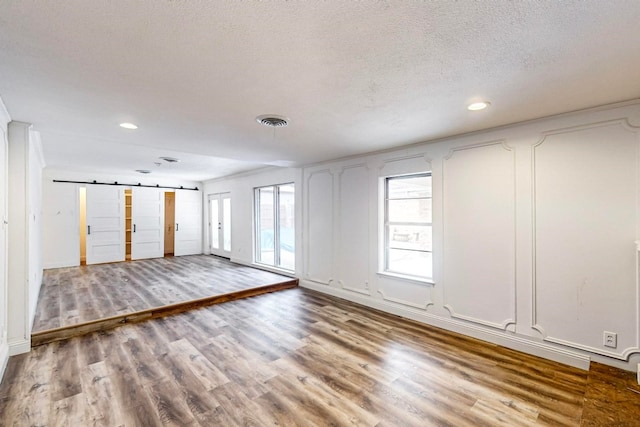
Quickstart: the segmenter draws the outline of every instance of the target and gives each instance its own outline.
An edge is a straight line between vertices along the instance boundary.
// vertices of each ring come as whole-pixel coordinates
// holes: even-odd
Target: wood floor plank
[[[88,365],[82,370],[80,378],[82,384],[83,394],[85,400],[86,414],[88,425],[106,427],[124,425],[126,418],[118,400],[107,368],[105,362],[101,361],[93,364]]]
[[[220,419],[222,423],[217,425],[264,427],[277,424],[273,422],[269,413],[265,411],[244,393],[241,386],[235,383],[231,382],[220,386],[212,391],[213,396],[220,402],[222,411],[220,415]]]
[[[155,382],[146,387],[145,390],[149,395],[154,405],[156,410],[159,414],[162,425],[181,427],[186,426],[194,425],[198,424],[185,401],[176,397],[175,388],[170,380],[161,381]]]
[[[183,359],[168,353],[158,358],[158,362],[169,372],[178,392],[175,394],[174,399],[182,399],[194,418],[200,423],[207,422],[208,417],[215,413],[220,405],[213,396],[210,389],[196,376],[188,366],[183,366]]]
[[[170,353],[174,358],[174,360],[181,361],[180,365],[191,372],[206,389],[210,391],[223,384],[231,382],[220,369],[212,363],[205,357],[186,339],[181,339],[170,344]]]

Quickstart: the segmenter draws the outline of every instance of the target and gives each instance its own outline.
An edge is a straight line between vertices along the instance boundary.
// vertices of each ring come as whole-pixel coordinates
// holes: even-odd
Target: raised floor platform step
[[[36,347],[48,343],[67,339],[95,332],[109,330],[130,323],[135,323],[177,314],[195,309],[263,294],[298,287],[298,279],[292,279],[287,281],[241,290],[219,295],[205,297],[197,299],[139,311],[67,326],[58,328],[35,332],[31,336],[31,346]]]

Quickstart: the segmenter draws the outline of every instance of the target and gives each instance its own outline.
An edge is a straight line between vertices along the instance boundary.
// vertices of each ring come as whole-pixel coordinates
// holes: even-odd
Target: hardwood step
[[[140,322],[172,315],[204,307],[273,292],[298,287],[298,279],[292,279],[287,281],[216,295],[134,312],[128,313],[76,324],[32,333],[31,338],[31,348],[45,344],[87,334],[112,329],[127,324]]]

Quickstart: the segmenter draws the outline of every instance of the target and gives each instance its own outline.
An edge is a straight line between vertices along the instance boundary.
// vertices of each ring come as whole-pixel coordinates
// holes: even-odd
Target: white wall
[[[210,253],[209,242],[209,206],[207,202],[208,194],[231,193],[231,260],[238,263],[247,264],[254,264],[254,229],[253,225],[254,199],[254,191],[256,187],[288,183],[294,183],[296,188],[295,210],[296,234],[295,242],[296,248],[300,248],[302,240],[301,232],[302,202],[300,189],[301,183],[301,169],[285,168],[270,168],[258,171],[205,182],[203,194],[204,217],[203,228],[205,253]],[[301,264],[301,250],[296,252],[296,272]]]
[[[7,151],[8,141],[7,143],[8,124],[11,119],[1,99],[0,100],[0,379],[1,381],[9,356],[8,335],[8,314],[7,281],[7,218],[7,188],[8,180]]]
[[[640,358],[640,292],[636,243],[640,222],[640,102],[631,102],[573,113],[369,155],[293,169],[269,170],[205,183],[204,195],[221,192],[232,192],[232,260],[244,263],[253,262],[253,187],[295,181],[297,197],[297,273],[302,285],[382,310],[586,369],[591,359],[633,371]],[[423,171],[433,172],[434,285],[378,275],[381,238],[380,223],[382,209],[380,183],[381,177]],[[617,332],[617,349],[603,346],[603,331]]]
[[[636,102],[560,116],[378,154],[312,166],[304,169],[304,229],[302,285],[434,325],[585,368],[590,358],[634,371],[640,353],[640,293],[636,242],[640,223],[640,103]],[[433,172],[434,250],[434,285],[421,284],[377,274],[380,248],[380,179],[384,176],[428,170]],[[603,331],[617,332],[617,349],[603,346]]]
[[[43,167],[39,135],[31,130],[31,124],[13,121],[8,125],[8,169],[9,173],[8,202],[8,299],[10,303],[8,309],[8,342],[10,355],[30,351],[30,333],[42,277],[42,250],[40,237],[41,223],[41,190],[40,183],[41,171]]]
[[[45,165],[39,132],[30,131],[29,158],[29,175],[28,180],[29,192],[28,212],[29,232],[29,318],[30,322],[29,329],[31,331],[35,317],[39,293],[42,282],[43,268],[42,237],[42,171]]]
[[[45,269],[75,266],[80,265],[79,188],[82,184],[66,183],[56,183],[52,180],[113,182],[149,185],[173,186],[189,188],[197,187],[202,189],[202,183],[150,176],[130,175],[91,174],[79,172],[46,168],[42,174],[43,206],[42,241],[43,247],[43,265]]]

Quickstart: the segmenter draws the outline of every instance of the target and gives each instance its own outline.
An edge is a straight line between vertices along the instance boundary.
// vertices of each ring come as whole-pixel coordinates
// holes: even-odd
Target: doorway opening
[[[165,226],[164,241],[164,256],[173,256],[175,252],[175,192],[165,192],[164,203]]]
[[[227,258],[231,257],[231,197],[230,193],[218,193],[209,195],[209,244],[211,254]]]
[[[86,187],[79,187],[79,215],[80,219],[79,223],[80,243],[80,265],[86,265],[86,232],[87,228],[86,215]]]
[[[125,189],[125,248],[125,260],[129,261],[131,260],[132,242],[132,193],[131,189]]]

